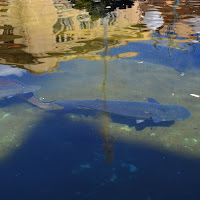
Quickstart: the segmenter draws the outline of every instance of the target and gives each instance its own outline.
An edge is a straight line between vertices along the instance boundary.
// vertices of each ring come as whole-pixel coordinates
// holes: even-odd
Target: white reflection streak
[[[144,23],[152,30],[156,30],[164,24],[164,20],[162,16],[162,13],[161,12],[156,10],[154,10],[150,11],[146,12],[146,13],[144,17]]]
[[[103,22],[104,30],[104,34],[103,38],[105,46],[105,49],[103,53],[103,55],[104,59],[107,54],[108,47],[107,34],[107,18],[108,14],[105,18],[104,16]]]
[[[0,76],[6,76],[11,75],[22,76],[26,71],[27,70],[16,68],[14,68],[7,65],[0,65]]]

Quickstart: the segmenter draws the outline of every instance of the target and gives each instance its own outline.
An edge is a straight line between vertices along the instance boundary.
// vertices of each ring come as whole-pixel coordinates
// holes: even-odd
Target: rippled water
[[[5,200],[18,199],[100,200],[105,199],[147,200],[174,199],[195,200],[199,199],[200,135],[199,113],[200,109],[200,61],[199,57],[200,51],[199,37],[200,31],[200,1],[116,1],[87,1],[41,0],[5,0],[0,2],[0,76],[16,79],[25,85],[41,85],[40,89],[34,92],[37,99],[44,102],[51,102],[54,108],[45,110],[32,105],[18,96],[9,96],[0,100],[0,175],[1,179],[0,188],[0,197]],[[155,99],[162,104],[185,106],[193,114],[187,119],[182,121],[155,123],[149,120],[137,124],[131,117],[112,115],[106,112],[106,105],[102,113],[89,109],[83,109],[63,110],[58,106],[54,104],[54,100],[91,100],[100,99],[105,100],[139,101],[146,102],[149,97]]]

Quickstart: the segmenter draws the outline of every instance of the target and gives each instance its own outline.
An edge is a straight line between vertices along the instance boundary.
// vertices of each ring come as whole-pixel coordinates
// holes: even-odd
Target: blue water
[[[179,50],[168,47],[167,46],[168,42],[164,42],[160,44],[157,44],[156,49],[154,45],[155,41],[153,40],[149,40],[151,41],[139,42],[134,42],[127,44],[127,45],[120,48],[114,48],[109,51],[108,50],[108,55],[116,55],[120,53],[129,52],[139,52],[140,54],[135,58],[133,59],[147,62],[164,65],[165,66],[174,68],[176,71],[181,72],[187,72],[187,70],[191,70],[193,68],[197,68],[199,71],[200,63],[199,55],[200,51],[199,49],[200,45],[197,43],[198,44],[186,43],[179,43],[179,44],[183,49],[184,50]]]

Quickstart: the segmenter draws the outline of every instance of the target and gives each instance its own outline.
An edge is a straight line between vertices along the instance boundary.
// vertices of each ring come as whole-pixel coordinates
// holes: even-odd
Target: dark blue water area
[[[145,41],[128,43],[127,45],[120,47],[113,48],[107,52],[109,56],[113,56],[121,53],[130,52],[137,52],[140,54],[139,55],[133,58],[125,58],[128,59],[133,59],[137,61],[141,61],[158,64],[158,65],[162,65],[168,67],[174,68],[176,71],[181,72],[186,72],[187,70],[196,69],[200,70],[200,61],[199,57],[200,51],[200,44],[196,43],[178,43],[179,47],[183,50],[177,49],[173,47],[169,47],[169,41],[166,40],[165,43],[158,43],[153,40],[149,40],[151,41]]]
[[[134,199],[143,200],[166,200],[171,199],[194,200],[198,200],[200,193],[199,189],[200,167],[200,160],[190,159],[150,147],[146,144],[128,143],[116,140],[113,147],[114,155],[114,160],[111,165],[104,162],[104,149],[103,138],[100,129],[91,124],[84,122],[67,120],[61,113],[56,113],[50,115],[41,121],[35,127],[32,131],[26,132],[29,136],[26,142],[6,160],[0,164],[0,188],[1,190],[0,195],[1,199],[8,200],[18,199],[25,200],[45,199],[52,200],[58,199],[63,200],[69,199],[74,200],[90,200],[113,199],[118,200],[125,199],[130,200]],[[136,166],[138,170],[131,172],[130,166]]]

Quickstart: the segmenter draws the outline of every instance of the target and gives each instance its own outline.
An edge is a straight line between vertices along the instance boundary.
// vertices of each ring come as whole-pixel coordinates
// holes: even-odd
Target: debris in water
[[[5,113],[4,115],[3,113],[2,119],[3,119],[9,116],[10,114],[9,113]]]
[[[127,125],[123,126],[122,125],[121,130],[131,131],[131,128]]]
[[[9,114],[11,113],[7,113],[3,112],[0,117],[1,120],[11,115]]]
[[[40,101],[44,100],[46,98],[43,97],[38,98],[40,99]]]
[[[197,98],[200,98],[200,95],[194,94],[191,94],[189,95]]]
[[[196,144],[197,140],[198,139],[193,138],[192,137],[193,142],[195,142]]]

